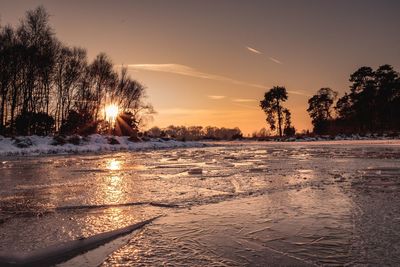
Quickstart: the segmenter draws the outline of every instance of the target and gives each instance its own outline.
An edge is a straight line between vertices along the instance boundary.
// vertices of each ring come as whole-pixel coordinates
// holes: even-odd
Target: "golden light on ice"
[[[115,170],[119,170],[120,168],[120,161],[115,161],[117,160],[113,159],[112,160],[107,162],[107,169],[115,171]]]
[[[118,115],[119,111],[119,110],[118,106],[114,104],[111,104],[105,107],[105,112],[106,120],[110,122],[110,123],[114,123]]]

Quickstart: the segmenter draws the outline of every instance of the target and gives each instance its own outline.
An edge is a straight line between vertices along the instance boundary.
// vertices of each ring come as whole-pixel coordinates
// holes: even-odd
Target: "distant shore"
[[[339,134],[337,135],[320,135],[310,136],[306,135],[302,136],[286,137],[272,137],[250,138],[250,140],[257,141],[263,141],[284,142],[302,142],[325,141],[332,141],[355,140],[396,140],[400,139],[400,134],[353,134],[349,135]]]

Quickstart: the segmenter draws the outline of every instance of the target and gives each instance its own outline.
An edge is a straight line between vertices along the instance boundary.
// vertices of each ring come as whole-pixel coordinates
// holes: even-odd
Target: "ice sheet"
[[[286,265],[360,264],[381,265],[400,265],[400,193],[400,147],[398,141],[361,143],[345,141],[347,143],[231,143],[214,147],[116,153],[96,155],[70,155],[3,158],[0,167],[0,250],[29,251],[53,244],[123,227],[146,218],[162,214],[167,215],[132,238],[129,243],[113,253],[104,264],[117,263],[121,265],[153,265],[159,262],[174,265],[259,265],[269,258],[271,264],[282,262]]]

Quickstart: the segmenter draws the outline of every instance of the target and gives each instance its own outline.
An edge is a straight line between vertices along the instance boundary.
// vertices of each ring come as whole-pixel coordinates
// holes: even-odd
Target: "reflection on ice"
[[[121,162],[117,160],[113,159],[112,159],[107,162],[107,169],[112,170],[110,171],[120,170],[121,166],[120,167],[121,163]]]
[[[274,265],[280,262],[290,265],[309,265],[380,264],[393,265],[400,264],[398,205],[392,205],[399,202],[400,146],[372,145],[286,144],[240,143],[217,147],[155,151],[118,153],[106,155],[59,156],[53,157],[7,159],[1,166],[0,189],[0,250],[26,250],[117,228],[163,212],[167,216],[133,237],[129,244],[112,254],[105,264],[134,265],[154,265],[158,263],[176,265],[260,265],[265,262]],[[125,203],[142,203],[135,206],[120,206]],[[56,209],[64,206],[77,207],[69,209]]]
[[[124,188],[122,182],[122,177],[118,175],[111,175],[107,178],[109,180],[104,183],[104,199],[106,203],[123,203],[125,199],[123,198],[124,194]]]

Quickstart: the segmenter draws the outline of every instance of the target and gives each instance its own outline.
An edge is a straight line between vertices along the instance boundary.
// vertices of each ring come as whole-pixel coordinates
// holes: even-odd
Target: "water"
[[[253,266],[278,265],[399,265],[400,261],[400,142],[343,143],[328,143],[291,144],[279,143],[232,143],[216,147],[116,153],[104,155],[78,155],[23,158],[2,158],[0,165],[0,251],[30,251],[60,242],[115,229],[158,215],[165,215],[145,228],[109,245],[108,249],[100,249],[90,252],[96,260],[89,261],[86,254],[73,260],[69,265],[95,266],[102,262],[104,266],[115,264],[126,266],[139,265],[172,265]]]

